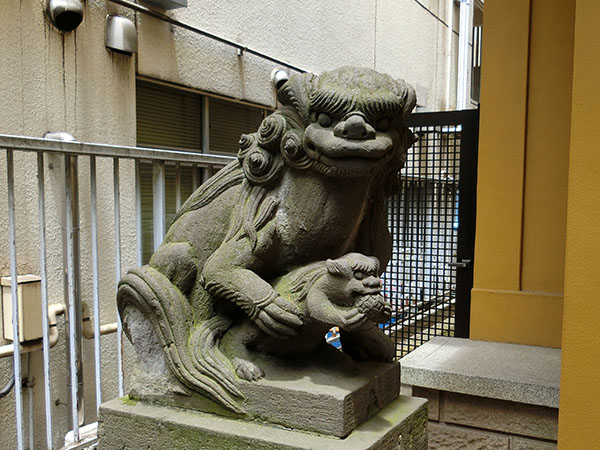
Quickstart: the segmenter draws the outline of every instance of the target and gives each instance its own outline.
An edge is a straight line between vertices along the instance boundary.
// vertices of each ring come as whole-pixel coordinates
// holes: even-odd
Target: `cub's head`
[[[380,293],[381,283],[378,276],[379,264],[378,258],[370,257],[357,253],[350,253],[336,259],[327,259],[326,266],[329,277],[328,285],[328,293],[333,297],[344,299],[344,303],[350,304],[354,304],[358,297],[366,295],[377,295]]]

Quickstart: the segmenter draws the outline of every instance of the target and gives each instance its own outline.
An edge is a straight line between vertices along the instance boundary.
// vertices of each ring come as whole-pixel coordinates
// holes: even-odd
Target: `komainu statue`
[[[183,386],[210,398],[231,411],[243,413],[244,394],[240,389],[240,380],[253,381],[265,376],[263,370],[252,358],[257,351],[283,358],[317,351],[324,342],[324,333],[332,326],[340,326],[343,351],[354,359],[388,361],[394,357],[393,345],[376,324],[389,320],[391,308],[380,293],[380,276],[391,254],[391,242],[386,223],[384,200],[398,185],[399,170],[415,137],[403,123],[416,104],[413,87],[372,70],[346,67],[319,75],[297,73],[277,86],[278,110],[263,120],[258,132],[240,137],[238,158],[196,190],[177,213],[162,244],[145,266],[128,271],[119,284],[118,306],[129,336],[128,314],[132,307],[142,312],[153,328],[171,372]]]

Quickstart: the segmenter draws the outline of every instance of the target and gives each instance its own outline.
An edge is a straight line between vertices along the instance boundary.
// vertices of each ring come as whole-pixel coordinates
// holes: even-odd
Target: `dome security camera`
[[[48,0],[47,7],[47,14],[52,24],[59,30],[63,32],[69,32],[75,30],[82,21],[84,14],[82,0]]]

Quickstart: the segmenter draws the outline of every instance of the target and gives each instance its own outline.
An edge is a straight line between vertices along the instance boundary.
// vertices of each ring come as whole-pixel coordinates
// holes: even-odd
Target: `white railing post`
[[[121,241],[120,218],[120,187],[119,164],[119,158],[115,157],[113,161],[114,198],[115,254],[115,264],[116,284],[117,288],[121,277]],[[118,394],[120,398],[124,395],[123,374],[122,345],[122,324],[118,309],[116,310],[117,323],[117,360],[118,382]]]
[[[137,158],[135,161],[135,197],[136,219],[136,251],[137,265],[141,267],[143,260],[142,225],[142,194],[140,165],[141,161]]]
[[[96,410],[98,416],[99,408],[102,401],[101,362],[100,329],[99,285],[98,250],[97,211],[97,188],[96,157],[92,154],[89,159],[90,165],[90,199],[92,262],[93,301],[94,331],[94,358],[95,380],[96,402]]]
[[[175,168],[175,209],[177,212],[180,208],[182,203],[181,194],[181,167],[180,163],[176,163]]]
[[[40,267],[41,289],[42,313],[42,339],[44,383],[45,407],[46,435],[46,443],[49,450],[53,449],[52,432],[52,406],[50,368],[48,308],[47,272],[46,259],[46,236],[45,231],[46,227],[45,216],[45,196],[44,155],[40,150],[37,155],[38,185],[39,228],[40,248]]]
[[[165,232],[165,166],[163,161],[155,161],[153,164],[153,232],[154,230],[153,241],[154,245],[152,250],[156,251],[162,242]]]
[[[79,439],[79,412],[83,409],[79,407],[79,381],[81,369],[81,305],[77,302],[78,296],[76,278],[75,256],[77,241],[74,223],[76,212],[76,198],[77,192],[74,188],[76,173],[74,157],[70,155],[65,154],[63,159],[64,163],[65,197],[65,225],[66,231],[65,235],[66,251],[66,279],[68,306],[68,348],[70,380],[70,410],[73,435],[76,443]]]
[[[23,405],[21,375],[20,337],[19,328],[19,307],[17,283],[18,283],[16,246],[15,202],[14,197],[14,171],[13,150],[7,150],[7,168],[8,190],[8,221],[10,262],[12,313],[13,339],[14,350],[13,353],[13,365],[14,379],[16,424],[17,446],[17,450],[23,450],[24,446],[23,425]]]

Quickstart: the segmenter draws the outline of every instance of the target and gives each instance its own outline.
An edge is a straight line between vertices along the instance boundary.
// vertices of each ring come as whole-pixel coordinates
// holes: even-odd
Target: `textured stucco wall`
[[[600,187],[600,160],[598,152],[600,129],[597,125],[600,115],[600,92],[597,85],[600,75],[600,49],[597,44],[598,30],[600,23],[600,5],[597,1],[577,0],[575,12],[572,106],[570,142],[565,273],[565,300],[564,305],[559,420],[559,450],[598,448],[600,390],[598,374],[600,370],[600,317],[598,313],[598,294],[600,287],[600,209],[598,205],[598,194]]]
[[[220,2],[205,2],[190,0],[188,8],[175,10],[169,14],[181,21],[315,73],[346,65],[363,66],[386,72],[395,77],[404,79],[415,86],[427,109],[438,110],[444,107],[446,73],[447,27],[414,1],[370,0],[349,4],[343,0],[323,1],[263,1],[259,0]],[[143,75],[262,104],[272,105],[274,100],[269,85],[269,73],[276,65],[249,54],[238,57],[235,49],[194,33],[138,13],[137,20],[139,39],[138,72]],[[446,0],[430,0],[421,2],[443,20],[447,19]],[[453,33],[452,86],[456,83],[456,62],[458,35]],[[458,31],[458,8],[455,8],[454,30]],[[455,91],[450,101],[455,104]]]
[[[67,131],[81,141],[135,145],[135,74],[259,104],[275,105],[268,78],[275,64],[245,53],[239,58],[234,48],[102,0],[86,0],[84,20],[74,33],[61,34],[46,21],[43,0],[4,0],[0,2],[0,81],[0,133],[41,137],[47,131]],[[373,67],[414,84],[421,99],[420,104],[433,111],[444,106],[446,69],[446,26],[414,1],[370,0],[349,3],[341,0],[324,2],[315,0],[282,2],[254,0],[225,2],[190,0],[188,8],[167,12],[177,19],[297,66],[317,73],[344,65]],[[39,273],[38,207],[35,154],[15,153],[16,166],[18,273]],[[98,203],[102,324],[115,321],[114,222],[111,159],[98,159]],[[46,226],[50,302],[63,302],[61,215],[62,158],[52,154],[46,157]],[[59,318],[61,341],[51,352],[53,399],[55,445],[59,445],[68,429],[66,371],[63,318]],[[135,264],[134,168],[131,162],[121,161],[121,219],[123,271]],[[88,159],[79,158],[82,297],[91,305],[92,297]],[[139,53],[131,58],[105,50],[104,44],[104,21],[107,13],[121,13],[134,20],[138,28]],[[34,391],[37,448],[44,448],[44,402],[40,351],[22,359],[36,381]],[[104,399],[116,396],[115,334],[102,338]],[[0,448],[14,448],[15,439],[13,394],[0,400]],[[93,344],[87,340],[84,344],[86,407],[86,423],[94,419]],[[7,214],[0,214],[0,275],[8,275]],[[0,149],[0,211],[7,211],[5,152]],[[0,386],[8,380],[12,370],[11,358],[0,359]],[[444,0],[421,0],[433,12],[445,20]],[[457,35],[453,35],[453,72],[455,74]],[[458,16],[456,12],[454,29],[458,30]]]
[[[0,66],[0,96],[2,103],[0,110],[0,133],[41,137],[47,131],[67,131],[81,141],[135,145],[135,67],[133,59],[105,51],[103,40],[104,18],[108,12],[104,2],[87,1],[85,8],[85,19],[75,33],[61,35],[45,20],[43,2],[36,0],[7,0],[0,3],[0,52],[2,59]],[[39,274],[38,204],[35,153],[16,152],[15,157],[15,179],[17,224],[18,272]],[[98,159],[98,188],[100,280],[103,323],[113,322],[115,318],[114,226],[111,160]],[[49,297],[51,302],[63,302],[61,218],[61,202],[62,158],[54,154],[45,158],[46,184],[46,235],[47,241]],[[67,421],[67,378],[64,341],[65,331],[60,317],[60,342],[51,352],[53,400],[61,403],[53,406],[55,444],[62,444],[64,434],[69,428]],[[91,305],[92,299],[89,200],[89,166],[87,158],[79,158],[79,173],[81,220],[82,286],[83,299]],[[131,266],[135,261],[135,209],[124,205],[134,205],[134,174],[132,162],[121,162],[121,211],[123,267]],[[43,383],[41,351],[23,357],[24,374],[29,363],[31,376],[35,379],[34,400],[36,427],[36,442],[41,449],[45,444]],[[0,274],[9,275],[9,265],[7,232],[6,153],[1,149],[0,154],[0,218]],[[14,398],[12,394],[0,400],[0,448],[15,448]],[[104,394],[108,399],[116,394],[115,335],[103,337],[104,375]],[[84,342],[85,378],[87,395],[86,417],[92,420],[95,414],[93,400],[93,344]],[[12,371],[12,358],[0,359],[0,384],[4,385]]]

